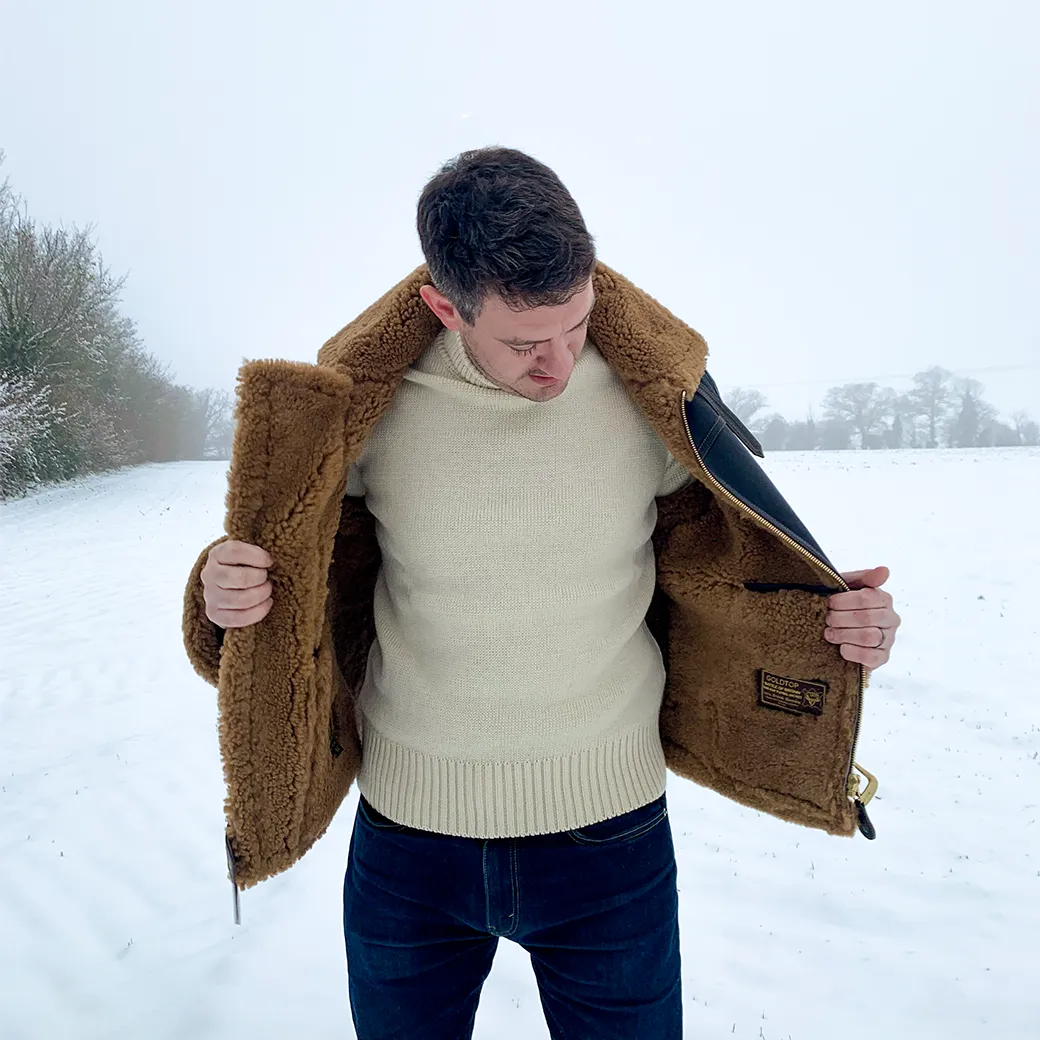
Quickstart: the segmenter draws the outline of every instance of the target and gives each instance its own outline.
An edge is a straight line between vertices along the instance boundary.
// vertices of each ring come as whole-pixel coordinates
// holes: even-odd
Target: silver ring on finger
[[[879,649],[883,646],[885,639],[885,630],[879,627],[880,637],[879,641],[873,649]]]

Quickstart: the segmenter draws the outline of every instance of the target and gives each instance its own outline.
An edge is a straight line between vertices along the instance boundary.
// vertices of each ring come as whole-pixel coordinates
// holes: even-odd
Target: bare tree
[[[1012,424],[1017,436],[1017,443],[1021,445],[1040,445],[1040,428],[1036,421],[1032,420],[1024,410],[1019,410],[1011,415]]]
[[[224,460],[230,459],[234,427],[234,401],[231,394],[224,390],[214,390],[210,392],[207,416],[207,434],[206,457]]]
[[[181,435],[178,458],[203,460],[212,457],[230,457],[230,429],[232,417],[232,403],[230,395],[225,391],[208,388],[203,390],[188,390],[181,404],[180,413]]]
[[[875,383],[851,383],[829,389],[824,399],[825,419],[846,423],[859,435],[861,447],[883,446],[882,435],[886,428],[884,421],[892,412],[894,392],[887,388],[881,388]]]
[[[913,417],[923,417],[927,427],[927,438],[926,447],[933,448],[938,446],[939,432],[946,426],[955,403],[955,395],[952,373],[938,366],[932,367],[913,376],[914,386],[906,395]]]
[[[89,229],[39,228],[13,203],[0,214],[0,355],[8,373],[48,379],[71,368],[95,368],[103,362],[97,351],[98,337],[111,313],[109,305],[117,298],[122,282],[112,278],[96,253]]]
[[[755,415],[768,404],[766,397],[759,390],[743,388],[738,386],[729,391],[724,398],[725,402],[745,425],[750,425]]]

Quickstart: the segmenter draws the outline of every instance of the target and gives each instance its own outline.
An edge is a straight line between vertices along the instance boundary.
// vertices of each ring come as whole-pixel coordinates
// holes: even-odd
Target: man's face
[[[565,304],[518,311],[511,309],[497,296],[488,297],[473,326],[464,323],[451,303],[432,286],[423,286],[419,293],[447,328],[458,331],[471,361],[486,377],[507,392],[538,402],[554,399],[564,392],[575,364],[585,345],[588,321],[595,301],[591,280]]]

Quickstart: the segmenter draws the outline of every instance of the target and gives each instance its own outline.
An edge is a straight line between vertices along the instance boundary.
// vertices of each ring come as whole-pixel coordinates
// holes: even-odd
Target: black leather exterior
[[[765,457],[758,441],[730,409],[724,405],[714,379],[706,371],[695,395],[686,399],[686,417],[694,443],[703,463],[713,477],[731,494],[755,512],[761,515],[813,555],[836,570],[819,545],[753,457],[752,453]]]

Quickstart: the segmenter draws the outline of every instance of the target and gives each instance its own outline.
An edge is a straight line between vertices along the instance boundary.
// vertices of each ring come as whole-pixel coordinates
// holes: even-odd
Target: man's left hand
[[[889,568],[882,566],[864,570],[840,573],[852,591],[838,593],[829,597],[824,637],[827,641],[838,644],[843,657],[872,669],[882,666],[889,660],[890,653],[901,618],[894,610],[891,595],[879,587],[889,579]]]

